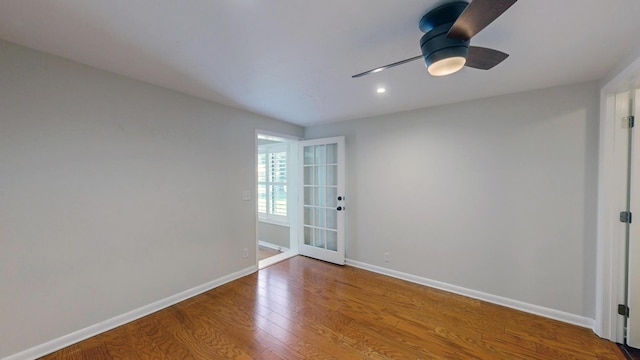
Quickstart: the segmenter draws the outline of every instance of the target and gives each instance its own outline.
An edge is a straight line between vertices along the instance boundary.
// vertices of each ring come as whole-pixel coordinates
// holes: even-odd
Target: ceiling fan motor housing
[[[447,35],[452,26],[469,3],[462,1],[458,1],[443,5],[427,13],[421,20],[419,24],[420,30],[425,32],[420,41],[421,50],[427,67],[436,62],[443,59],[453,57],[467,57],[468,49],[470,41],[450,38]]]

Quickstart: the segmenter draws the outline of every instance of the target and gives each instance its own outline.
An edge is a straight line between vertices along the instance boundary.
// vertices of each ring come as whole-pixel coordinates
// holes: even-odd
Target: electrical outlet
[[[390,257],[390,253],[389,252],[385,252],[384,255],[384,262],[389,262],[391,261]]]
[[[245,258],[249,257],[248,256],[248,249],[246,248],[244,248],[242,253],[242,257]]]

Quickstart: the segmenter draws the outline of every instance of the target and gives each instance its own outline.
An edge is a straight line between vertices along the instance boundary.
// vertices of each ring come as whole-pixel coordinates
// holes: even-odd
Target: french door
[[[327,138],[301,141],[299,145],[301,164],[301,199],[300,204],[302,225],[300,226],[299,249],[300,254],[341,265],[345,264],[345,219],[346,201],[345,196],[344,137]]]

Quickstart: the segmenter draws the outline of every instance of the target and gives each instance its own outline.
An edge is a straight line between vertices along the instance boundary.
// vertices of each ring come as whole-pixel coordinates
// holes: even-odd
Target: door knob
[[[341,201],[345,198],[342,196],[338,196],[337,199],[339,201]]]
[[[339,211],[343,210],[343,207],[342,206],[338,206],[336,210]]]

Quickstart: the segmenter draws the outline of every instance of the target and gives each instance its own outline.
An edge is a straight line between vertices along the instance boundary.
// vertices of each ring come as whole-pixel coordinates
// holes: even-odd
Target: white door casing
[[[640,136],[637,136],[637,126],[630,129],[632,133],[630,171],[630,188],[629,186],[630,212],[637,217],[629,225],[629,250],[628,259],[629,263],[628,280],[628,305],[630,310],[627,322],[627,344],[635,348],[640,348],[640,231],[638,228],[638,216],[640,216]],[[640,88],[634,92],[632,107],[636,109],[633,115],[637,120],[638,106],[640,103]]]

